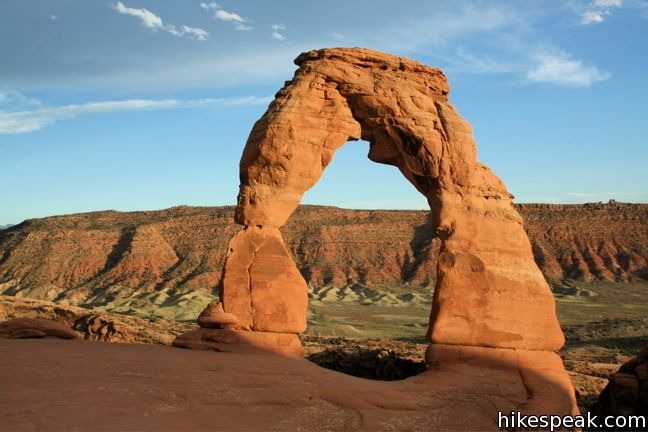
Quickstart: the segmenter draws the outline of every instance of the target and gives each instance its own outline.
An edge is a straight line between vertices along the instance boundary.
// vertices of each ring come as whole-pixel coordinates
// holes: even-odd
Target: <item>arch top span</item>
[[[339,147],[350,140],[362,139],[370,143],[369,159],[396,166],[419,191],[428,197],[433,193],[436,182],[451,179],[450,184],[469,185],[471,164],[476,163],[476,153],[470,126],[460,118],[448,100],[449,86],[446,77],[440,69],[426,66],[412,60],[365,49],[339,48],[314,51],[301,54],[295,62],[299,67],[294,76],[278,93],[265,114],[254,126],[242,157],[240,170],[241,184],[236,219],[238,224],[279,227],[284,224],[297,206],[306,190],[315,184]]]
[[[434,226],[442,244],[437,269],[435,294],[428,335],[432,343],[539,350],[556,350],[565,342],[556,317],[553,297],[534,260],[521,218],[512,205],[512,197],[501,180],[484,165],[478,162],[471,128],[449,101],[449,85],[442,71],[405,58],[359,48],[333,48],[302,53],[295,61],[299,67],[252,129],[240,163],[240,190],[235,220],[245,227],[232,239],[224,271],[221,297],[225,311],[238,317],[238,329],[294,334],[304,331],[307,302],[306,286],[281,238],[278,228],[284,225],[306,191],[316,183],[340,146],[350,140],[364,139],[370,143],[369,159],[395,166],[429,202]]]

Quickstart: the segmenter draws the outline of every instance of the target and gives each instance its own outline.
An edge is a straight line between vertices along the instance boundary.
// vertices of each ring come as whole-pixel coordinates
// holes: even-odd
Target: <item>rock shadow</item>
[[[357,377],[376,380],[389,381],[401,380],[421,373],[426,370],[426,365],[423,359],[418,361],[400,356],[397,351],[358,347],[354,349],[332,348],[305,357],[310,361],[322,367]]]

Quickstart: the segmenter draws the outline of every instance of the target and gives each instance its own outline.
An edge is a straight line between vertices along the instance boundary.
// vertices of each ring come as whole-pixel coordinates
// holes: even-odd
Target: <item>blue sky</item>
[[[480,159],[504,180],[518,202],[588,202],[612,199],[631,202],[648,202],[648,79],[648,0],[540,1],[231,1],[205,2],[185,0],[0,0],[0,199],[0,225],[35,217],[106,209],[129,210],[156,209],[179,205],[234,205],[238,188],[238,162],[252,124],[262,115],[273,95],[296,70],[292,60],[302,51],[331,46],[362,46],[406,56],[444,69],[451,83],[451,100],[473,126]],[[372,163],[366,158],[368,143],[353,142],[341,148],[321,180],[305,197],[304,202],[354,208],[426,208],[426,201],[391,167]]]

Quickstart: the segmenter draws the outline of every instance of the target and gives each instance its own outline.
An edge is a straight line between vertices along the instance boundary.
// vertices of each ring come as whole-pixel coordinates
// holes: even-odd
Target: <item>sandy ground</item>
[[[508,412],[530,406],[526,385],[518,369],[490,369],[461,364],[430,370],[402,381],[381,382],[353,377],[325,369],[305,360],[266,355],[249,355],[192,351],[160,345],[116,344],[75,340],[0,340],[0,429],[9,431],[34,430],[349,430],[495,430],[497,410]]]

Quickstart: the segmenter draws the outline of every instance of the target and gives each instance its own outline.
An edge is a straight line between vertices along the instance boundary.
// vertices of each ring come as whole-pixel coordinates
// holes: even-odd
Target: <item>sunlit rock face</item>
[[[240,190],[235,220],[244,227],[232,238],[223,273],[222,298],[225,311],[238,317],[240,329],[268,332],[299,333],[305,330],[307,302],[306,285],[284,244],[278,229],[285,224],[306,191],[318,181],[337,149],[350,140],[364,139],[370,143],[369,158],[376,162],[395,166],[429,202],[436,235],[441,239],[434,304],[427,334],[432,343],[537,350],[557,350],[565,342],[556,317],[554,302],[548,286],[533,259],[531,247],[520,216],[512,205],[512,197],[501,180],[476,159],[476,147],[470,126],[448,101],[449,85],[442,71],[408,59],[365,49],[335,48],[302,53],[295,61],[299,67],[293,79],[280,90],[264,115],[253,127],[240,162]]]

